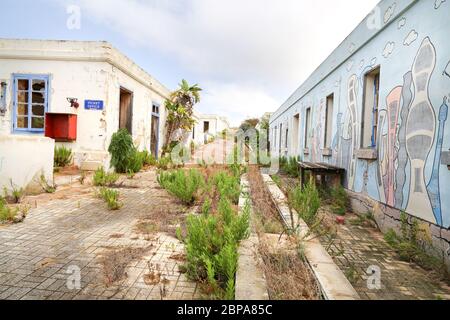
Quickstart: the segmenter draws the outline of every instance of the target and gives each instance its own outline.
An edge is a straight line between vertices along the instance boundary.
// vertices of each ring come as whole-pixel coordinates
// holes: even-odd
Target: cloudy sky
[[[175,89],[182,77],[204,88],[203,99],[198,108],[200,112],[227,115],[235,126],[244,118],[259,116],[266,111],[275,111],[287,98],[376,5],[379,0],[170,0],[2,0],[0,26],[0,37],[20,38],[91,40],[107,40],[171,89]],[[81,29],[70,29],[66,28],[68,16],[67,9],[71,4],[81,8]]]

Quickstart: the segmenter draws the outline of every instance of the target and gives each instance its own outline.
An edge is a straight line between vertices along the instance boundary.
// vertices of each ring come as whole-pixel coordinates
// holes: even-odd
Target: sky
[[[77,40],[104,40],[109,42],[173,91],[183,78],[193,84],[197,83],[204,89],[201,103],[196,107],[199,112],[227,116],[234,127],[246,118],[259,117],[266,112],[274,112],[370,12],[379,0],[124,0],[1,0],[0,38],[11,38]],[[67,22],[73,15],[72,7],[79,8],[80,16],[79,28],[67,28]]]

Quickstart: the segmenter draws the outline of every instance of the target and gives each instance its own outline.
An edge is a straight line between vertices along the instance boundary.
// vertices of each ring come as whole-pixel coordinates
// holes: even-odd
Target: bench
[[[323,163],[298,162],[299,169],[300,173],[300,180],[302,188],[304,187],[306,183],[305,178],[305,174],[307,171],[311,172],[312,176],[317,177],[315,176],[320,176],[320,181],[323,186],[326,182],[326,177],[331,177],[331,185],[335,187],[341,185],[342,185],[345,172],[345,169],[334,166],[329,164]]]

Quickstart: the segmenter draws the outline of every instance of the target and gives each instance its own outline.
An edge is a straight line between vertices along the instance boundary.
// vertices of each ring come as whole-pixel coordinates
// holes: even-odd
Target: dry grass
[[[169,203],[166,204],[162,203],[157,207],[149,208],[151,211],[143,215],[135,227],[135,231],[146,236],[150,236],[159,233],[165,233],[173,237],[176,237],[176,231],[179,226],[184,232],[185,228],[185,224],[188,213],[187,208]]]
[[[248,172],[248,178],[250,186],[252,203],[254,210],[258,217],[263,230],[258,230],[266,233],[281,234],[285,230],[280,219],[279,213],[275,205],[272,200],[270,193],[267,188],[260,172],[258,166],[250,166]]]
[[[270,298],[272,300],[321,300],[320,292],[315,279],[308,265],[299,255],[299,253],[291,250],[280,250],[275,253],[271,251],[267,245],[261,242],[259,252],[263,261],[262,268],[265,274]]]
[[[103,266],[104,280],[106,285],[109,286],[113,284],[118,281],[125,279],[127,275],[126,272],[126,268],[130,263],[139,259],[150,249],[150,247],[142,248],[135,248],[128,247],[124,248],[117,248],[113,249],[106,253],[100,258],[100,262]]]

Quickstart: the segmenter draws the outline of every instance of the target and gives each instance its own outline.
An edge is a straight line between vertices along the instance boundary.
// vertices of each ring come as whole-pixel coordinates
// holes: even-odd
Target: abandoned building
[[[201,145],[207,143],[210,138],[220,136],[222,132],[230,130],[230,125],[226,117],[222,117],[217,115],[202,114],[195,111],[194,118],[196,122],[187,140],[188,143],[193,142],[197,145]]]
[[[450,56],[450,45],[448,39],[450,3],[438,0],[417,1],[413,0],[383,0],[367,17],[287,100],[272,116],[270,122],[271,151],[273,155],[299,157],[300,164],[325,164],[346,170],[343,180],[345,188],[349,190],[354,208],[361,213],[373,212],[378,224],[383,231],[400,226],[400,213],[406,212],[410,220],[417,220],[428,241],[449,261],[450,243],[450,128],[447,122],[450,88],[450,77],[448,71]]]
[[[74,152],[74,164],[83,169],[92,170],[102,166],[109,167],[109,159],[107,150],[112,135],[120,128],[126,128],[132,135],[138,149],[151,151],[155,155],[159,155],[164,127],[164,112],[163,103],[170,93],[168,89],[109,44],[105,42],[46,41],[32,40],[0,40],[0,79],[2,91],[0,105],[0,186],[9,186],[10,178],[16,186],[25,187],[43,172],[48,180],[52,178],[53,166],[53,152],[55,143],[68,146]]]

